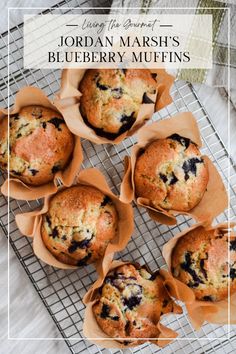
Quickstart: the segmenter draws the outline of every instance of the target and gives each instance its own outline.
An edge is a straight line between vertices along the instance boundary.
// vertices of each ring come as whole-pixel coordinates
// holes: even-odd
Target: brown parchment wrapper
[[[74,184],[81,184],[95,187],[105,194],[109,196],[114,204],[118,214],[118,230],[116,235],[112,242],[108,244],[103,258],[96,262],[95,266],[99,274],[105,272],[107,268],[112,260],[114,252],[122,250],[125,247],[129,240],[133,231],[133,210],[131,205],[125,204],[120,201],[119,198],[112,193],[104,177],[100,171],[94,168],[90,168],[81,171],[76,179]],[[78,268],[77,266],[67,265],[57,260],[49,251],[44,244],[42,238],[41,234],[42,216],[48,211],[50,199],[51,199],[55,193],[45,197],[42,209],[33,211],[28,213],[20,214],[16,215],[16,223],[22,234],[33,238],[33,247],[35,255],[44,262],[52,266],[63,269],[74,269]],[[58,187],[57,191],[58,191],[66,187]]]
[[[207,189],[198,205],[197,205],[188,212],[182,212],[175,210],[167,210],[160,208],[154,208],[148,199],[144,198],[136,198],[135,196],[134,173],[136,161],[140,150],[144,148],[153,141],[165,138],[175,133],[190,139],[200,148],[202,145],[200,134],[195,117],[189,112],[184,112],[170,118],[153,123],[141,129],[138,133],[138,142],[132,148],[130,157],[126,156],[124,161],[125,167],[125,172],[121,186],[120,199],[124,202],[129,203],[133,200],[139,205],[146,208],[151,218],[160,223],[170,225],[174,225],[177,221],[175,216],[179,214],[189,215],[190,216],[198,221],[212,220],[223,211],[227,206],[228,201],[226,189],[217,170],[211,161],[207,156],[202,156],[209,170],[209,179]]]
[[[223,325],[230,323],[231,324],[236,324],[236,292],[230,296],[230,306],[228,299],[215,302],[203,301],[197,300],[194,293],[191,288],[178,280],[171,275],[166,285],[170,285],[170,294],[177,299],[184,302],[186,305],[189,317],[195,329],[200,329],[204,322]],[[176,235],[163,246],[163,256],[168,266],[170,274],[171,274],[171,258],[172,252],[178,240],[190,231],[202,226],[207,230],[221,230],[224,234],[228,234],[229,238],[233,236],[229,229],[236,225],[233,223],[228,223],[228,222],[219,224],[213,227],[208,222],[203,222],[196,224],[180,233]],[[173,292],[174,283],[176,287],[176,291],[174,294]],[[230,318],[229,316],[228,309],[230,310]]]
[[[43,185],[39,186],[28,185],[23,182],[15,177],[13,178],[7,179],[1,188],[1,192],[6,196],[8,195],[8,183],[9,185],[9,193],[10,197],[17,199],[24,200],[33,200],[44,197],[48,195],[57,191],[57,179],[60,179],[64,186],[68,186],[72,184],[75,177],[79,171],[83,158],[82,149],[79,137],[74,136],[74,150],[72,154],[71,159],[69,163],[63,171],[56,172],[52,181]],[[40,89],[33,87],[28,86],[23,88],[16,94],[15,103],[13,107],[10,111],[10,115],[18,113],[20,109],[26,106],[33,105],[40,105],[45,107],[50,108],[60,113],[56,107],[51,102]]]
[[[83,332],[85,337],[92,342],[104,348],[126,348],[136,346],[143,343],[138,344],[136,338],[132,340],[127,346],[121,343],[113,338],[111,338],[105,333],[102,330],[99,326],[93,313],[93,305],[97,302],[99,298],[98,289],[101,287],[108,272],[122,265],[127,264],[133,264],[139,268],[140,264],[129,261],[126,262],[114,260],[107,269],[106,273],[100,274],[97,280],[85,295],[83,301],[86,305],[84,321],[83,328]],[[178,335],[175,331],[161,324],[161,320],[157,323],[157,327],[160,332],[158,339],[154,339],[146,340],[161,347],[163,347],[175,339]],[[159,271],[163,279],[163,283],[168,282],[169,278],[172,278],[168,272],[164,270]],[[177,287],[175,283],[171,282],[168,286],[167,291],[170,296],[170,292],[175,294],[177,290],[176,289]],[[178,314],[182,313],[182,308],[178,305],[174,303],[173,309],[173,313]],[[153,274],[147,266],[145,266],[150,273]],[[180,282],[180,292],[182,285]],[[168,316],[166,314],[160,317]]]
[[[82,69],[63,69],[61,81],[61,89],[57,96],[57,98],[54,103],[62,114],[69,128],[74,134],[87,139],[97,144],[103,144],[107,143],[118,144],[127,137],[131,136],[150,119],[153,113],[161,109],[172,102],[172,99],[169,92],[174,81],[174,77],[166,72],[164,69],[150,69],[151,72],[157,74],[156,81],[157,94],[148,96],[156,103],[142,104],[141,106],[136,120],[131,128],[113,140],[97,135],[96,132],[85,123],[79,110],[81,93],[78,88],[86,70]]]

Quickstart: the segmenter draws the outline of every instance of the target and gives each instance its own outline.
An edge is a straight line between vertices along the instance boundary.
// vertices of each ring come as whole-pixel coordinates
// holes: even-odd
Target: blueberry
[[[55,227],[52,231],[52,237],[54,238],[58,237],[59,234],[57,228]]]
[[[107,196],[105,196],[101,204],[101,207],[105,207],[104,206],[111,203],[111,199]]]
[[[167,138],[174,140],[178,142],[187,149],[192,141],[189,139],[181,136],[177,134],[173,134]]]
[[[189,252],[185,253],[185,260],[182,264],[181,262],[181,267],[185,270],[189,268],[192,262],[191,261],[191,256]]]
[[[213,298],[210,296],[204,296],[202,299],[202,300],[207,301],[213,301]]]
[[[234,268],[230,268],[230,277],[232,280],[236,279],[236,269]]]
[[[78,242],[78,247],[82,249],[84,249],[88,247],[89,247],[89,246],[91,239],[84,239],[86,240],[81,240],[83,241]]]
[[[121,116],[120,121],[122,124],[122,125],[119,130],[118,135],[119,135],[130,129],[133,125],[136,119],[135,120],[134,113],[136,112],[132,112],[130,116],[124,115]]]
[[[128,298],[124,298],[123,302],[125,306],[126,306],[131,310],[135,307],[139,305],[141,301],[141,297],[139,296],[132,296]]]
[[[231,241],[230,242],[230,251],[236,251],[236,239]]]
[[[142,99],[142,103],[145,104],[154,104],[154,101],[149,98],[146,93],[146,91],[143,95]]]
[[[152,78],[155,80],[157,76],[157,74],[155,73],[151,73]]]
[[[35,176],[39,171],[35,169],[29,169],[32,175]]]
[[[60,166],[58,165],[54,165],[51,170],[52,174],[54,174],[60,170]]]
[[[46,220],[49,226],[51,226],[51,221],[49,216],[47,214],[46,216]]]
[[[208,279],[207,273],[204,267],[204,261],[206,260],[202,259],[200,261],[200,267],[203,274],[206,280]]]
[[[100,316],[101,318],[105,318],[109,317],[110,309],[110,308],[107,304],[103,304],[101,314],[100,312]]]
[[[203,163],[203,159],[201,158],[192,158],[188,160],[187,160],[184,162],[182,167],[184,171],[185,175],[185,180],[187,181],[189,178],[189,172],[190,172],[196,176],[197,168],[196,164],[199,163]]]
[[[178,180],[178,179],[175,175],[173,171],[172,173],[172,177],[169,183],[169,185],[174,185]]]
[[[10,172],[15,175],[17,176],[21,176],[21,172],[15,171],[16,170],[11,170]]]
[[[68,252],[71,253],[75,252],[77,250],[78,246],[78,242],[77,242],[73,240],[71,243],[71,244],[68,248]]]
[[[112,320],[117,321],[119,320],[119,316],[114,316],[110,317]]]
[[[161,173],[159,175],[161,179],[164,183],[166,183],[168,179],[166,175]]]
[[[105,131],[101,128],[97,128],[92,125],[88,120],[84,113],[82,111],[80,112],[86,125],[93,129],[98,136],[104,137],[110,140],[114,140],[115,139],[120,135],[131,128],[135,121],[134,112],[129,116],[123,115],[121,116],[120,121],[123,123],[117,133],[110,133]]]
[[[170,181],[169,184],[170,185],[174,185],[178,180],[179,179],[175,176],[174,172],[172,172],[172,176]],[[161,179],[165,184],[168,180],[167,176],[164,174],[160,173],[159,175]]]
[[[52,124],[59,130],[61,130],[60,128],[60,124],[64,124],[64,120],[60,118],[56,117],[54,117],[50,119],[47,123],[51,123]]]
[[[131,112],[133,113],[129,116],[128,116],[124,114],[121,116],[120,121],[120,122],[124,123],[128,123],[133,116],[134,114],[134,112]]]
[[[198,276],[194,269],[191,268],[192,263],[191,258],[191,256],[189,252],[188,252],[186,253],[185,254],[185,260],[184,262],[180,264],[181,268],[187,272],[192,276],[194,282],[190,282],[188,285],[191,287],[197,287],[200,283],[204,284],[204,283]]]
[[[68,249],[68,252],[71,253],[75,252],[78,248],[84,249],[88,247],[91,240],[92,239],[85,239],[81,241],[78,241],[72,240],[71,244]]]
[[[113,89],[112,90],[112,94],[114,98],[119,99],[122,97],[123,93],[123,92],[122,88],[115,88]]]
[[[99,79],[96,83],[96,86],[101,90],[108,90],[109,88],[109,86],[102,84],[99,83]]]

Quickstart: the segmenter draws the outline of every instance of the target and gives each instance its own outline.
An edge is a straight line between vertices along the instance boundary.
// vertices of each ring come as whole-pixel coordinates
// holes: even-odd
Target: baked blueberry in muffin
[[[72,134],[67,127],[63,118],[58,112],[48,108],[40,106],[28,106],[23,108],[16,114],[10,116],[10,165],[9,167],[11,175],[30,185],[42,185],[52,180],[56,172],[63,169],[68,163],[74,147],[74,139]],[[1,131],[3,127],[0,137],[0,164],[2,168],[6,168],[8,158],[7,149],[7,123],[2,122],[7,120],[7,116],[1,123]]]
[[[110,198],[94,187],[79,185],[70,187],[58,192],[50,201],[48,212],[43,217],[42,229],[41,231],[43,242],[50,252],[61,262],[67,264],[80,266],[92,263],[103,256],[108,243],[115,237],[118,225],[118,218],[116,209]]]
[[[92,69],[87,70],[80,84],[79,89],[82,94],[80,101],[80,111],[85,123],[93,129],[97,134],[112,140],[121,134],[130,129],[136,120],[140,107],[142,103],[155,103],[149,96],[156,94],[156,83],[155,78],[149,70],[145,69]]]
[[[229,237],[226,233],[219,229],[213,230],[207,230],[201,226],[189,232],[179,239],[172,252],[171,261],[173,275],[182,282],[189,286],[194,292],[197,299],[208,301],[218,301],[227,298],[228,294],[228,282],[230,282],[230,292],[236,292],[236,237]],[[228,252],[230,253],[228,257]]]
[[[118,267],[108,273],[101,288],[98,290],[99,298],[93,307],[94,314],[99,326],[109,337],[116,338],[126,338],[118,341],[125,344],[138,342],[140,344],[146,340],[130,341],[131,338],[157,338],[159,334],[157,326],[161,315],[175,311],[181,314],[181,310],[168,295],[163,283],[163,279],[157,272],[152,274],[143,267],[139,267],[131,264],[126,264]]]
[[[207,187],[208,179],[208,169],[196,144],[189,139],[178,135],[174,134],[164,139],[159,139],[149,144],[139,155],[136,162],[134,174],[135,193],[137,197],[147,198],[154,207],[168,210],[185,211],[189,211],[200,202]]]

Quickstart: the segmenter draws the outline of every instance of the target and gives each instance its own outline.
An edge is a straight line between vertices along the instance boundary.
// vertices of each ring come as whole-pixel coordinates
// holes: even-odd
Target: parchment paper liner
[[[125,262],[119,261],[113,261],[107,269],[106,273],[101,274],[93,285],[85,295],[83,301],[86,305],[84,321],[83,330],[84,336],[92,342],[102,347],[107,348],[126,348],[139,345],[133,341],[127,345],[121,343],[105,334],[99,326],[96,320],[92,310],[93,305],[95,304],[99,297],[97,291],[104,281],[104,279],[108,272],[122,265],[127,264],[133,264],[139,267],[141,266],[137,263],[129,261]],[[160,334],[158,340],[150,340],[148,341],[161,347],[165,346],[178,336],[176,332],[171,329],[166,327],[159,321],[157,325],[158,329],[160,330]],[[158,271],[163,278],[164,285],[166,281],[167,282],[170,277],[169,272],[163,270]],[[170,290],[174,294],[177,290],[176,284],[172,282],[169,286],[167,290],[168,294],[170,294]],[[170,314],[177,313],[182,313],[182,310],[180,306],[174,303],[173,312],[170,312]],[[145,266],[150,273],[152,273],[147,266]],[[180,283],[180,290],[181,292],[182,283]],[[168,314],[161,316],[162,317],[167,316]]]
[[[95,187],[111,198],[116,208],[119,218],[117,235],[107,247],[103,258],[96,262],[95,266],[98,270],[99,274],[105,272],[113,257],[114,252],[122,250],[125,247],[129,240],[133,231],[133,210],[131,205],[125,204],[122,203],[117,196],[112,193],[104,177],[100,171],[94,168],[90,168],[81,171],[76,179],[75,184],[81,184]],[[49,202],[55,193],[53,195],[47,196],[46,195],[42,209],[33,211],[28,213],[20,214],[16,215],[16,223],[22,234],[33,238],[33,247],[35,255],[44,262],[52,266],[63,269],[74,269],[79,267],[65,264],[57,260],[49,251],[44,244],[41,235],[42,215],[48,212]],[[60,190],[66,187],[57,188],[57,189]]]
[[[193,290],[183,283],[182,283],[171,275],[166,285],[170,284],[171,288],[170,293],[173,296],[177,299],[184,302],[186,305],[189,317],[194,327],[198,330],[203,324],[206,321],[210,323],[223,325],[228,323],[228,299],[216,302],[202,301],[196,300]],[[213,227],[210,224],[202,222],[197,224],[196,224],[180,233],[176,235],[165,244],[163,248],[163,256],[168,266],[170,274],[171,272],[171,255],[174,248],[178,240],[190,231],[202,226],[207,230],[221,230],[229,236],[229,237],[234,234],[229,235],[229,228],[228,223],[222,223],[217,225]],[[230,324],[236,324],[236,292],[230,296]],[[173,284],[175,284],[178,291],[174,294],[172,290],[173,288]],[[231,223],[230,227],[235,226],[235,224]]]
[[[136,121],[131,128],[113,140],[97,135],[96,132],[85,123],[82,117],[79,109],[81,93],[78,88],[86,70],[82,69],[63,69],[61,81],[61,89],[54,103],[65,119],[69,128],[74,134],[87,139],[97,144],[102,144],[107,143],[118,144],[127,137],[132,135],[141,127],[145,124],[145,121],[149,120],[154,112],[159,110],[172,102],[172,99],[169,92],[174,81],[174,77],[170,75],[163,69],[149,69],[153,73],[157,73],[156,82],[157,80],[157,94],[153,95],[147,95],[156,103],[142,104],[137,117]]]
[[[43,185],[37,186],[28,185],[19,179],[15,177],[10,178],[9,180],[7,179],[1,188],[1,192],[6,196],[8,195],[8,182],[9,184],[9,192],[10,196],[16,199],[25,200],[33,200],[44,197],[52,193],[56,192],[57,188],[57,179],[60,179],[62,183],[66,186],[68,186],[72,184],[75,177],[79,171],[81,163],[83,159],[82,150],[79,137],[74,136],[74,140],[75,144],[73,154],[72,152],[71,160],[64,170],[56,172],[52,181],[47,183]],[[45,107],[50,108],[58,112],[58,110],[45,95],[39,88],[33,87],[28,86],[23,88],[16,94],[15,103],[13,107],[10,111],[10,115],[18,113],[20,109],[26,106],[33,105],[40,105]],[[5,111],[6,116],[8,111]]]
[[[221,178],[217,170],[211,161],[207,156],[203,156],[203,158],[208,167],[209,173],[209,179],[207,189],[198,205],[197,205],[188,212],[182,212],[175,210],[165,210],[160,207],[158,209],[153,207],[148,199],[135,197],[134,172],[137,156],[139,155],[139,151],[147,146],[151,142],[157,139],[165,138],[175,133],[190,139],[200,147],[202,146],[200,133],[195,119],[191,112],[184,112],[170,118],[153,123],[141,129],[138,133],[138,142],[132,148],[130,157],[126,156],[124,161],[125,165],[125,172],[121,186],[120,199],[124,202],[129,203],[133,200],[135,200],[136,204],[146,208],[151,218],[163,224],[172,225],[176,224],[177,221],[175,216],[178,214],[188,215],[199,221],[208,220],[213,220],[215,216],[219,215],[227,206],[228,200],[225,188]]]

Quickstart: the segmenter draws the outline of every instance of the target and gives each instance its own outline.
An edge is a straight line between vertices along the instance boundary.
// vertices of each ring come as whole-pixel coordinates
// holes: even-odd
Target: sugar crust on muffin
[[[74,146],[74,137],[67,127],[63,118],[58,112],[48,108],[40,106],[25,106],[18,113],[10,116],[10,165],[9,167],[11,175],[30,185],[42,185],[52,180],[56,172],[63,169],[69,162]],[[7,123],[1,122],[4,132],[0,136],[0,164],[2,169],[6,169],[8,160],[7,143]],[[8,121],[6,116],[2,121]]]
[[[148,95],[156,94],[156,74],[152,74],[149,70],[145,69],[92,69],[87,70],[79,86],[82,95],[80,99],[80,111],[86,124],[93,128],[97,135],[103,136],[109,139],[114,139],[121,134],[130,129],[135,122],[142,103],[154,103]]]
[[[236,292],[236,237],[232,237],[228,238],[228,235],[220,230],[207,230],[202,227],[198,227],[183,236],[179,239],[172,252],[171,261],[173,275],[182,282],[189,286],[194,292],[198,300],[217,301],[227,298],[228,294],[228,282],[230,282],[230,289],[231,293]],[[230,263],[228,263],[228,252],[230,252]]]
[[[164,139],[159,139],[150,143],[145,149],[141,150],[137,159],[134,172],[135,195],[138,197],[147,198],[150,202],[152,206],[169,210],[184,211],[189,211],[200,202],[206,190],[209,177],[207,167],[196,144],[189,139],[176,134],[174,134]]]
[[[118,224],[118,215],[115,206],[110,198],[94,187],[81,185],[77,185],[65,189],[57,193],[50,201],[48,212],[43,217],[43,221],[41,230],[43,242],[50,252],[61,262],[67,264],[80,266],[92,263],[102,257],[108,244],[116,235]]]
[[[143,267],[139,268],[131,264],[127,264],[118,267],[108,273],[101,288],[99,290],[99,298],[93,307],[94,314],[100,328],[110,337],[115,338],[125,338],[125,340],[119,340],[121,343],[126,344],[132,343],[133,345],[137,342],[140,344],[146,340],[134,341],[130,342],[130,338],[158,338],[159,332],[157,325],[162,315],[173,311],[181,313],[181,309],[174,306],[176,306],[172,299],[168,296],[166,289],[164,287],[162,278],[157,272],[152,274]]]

